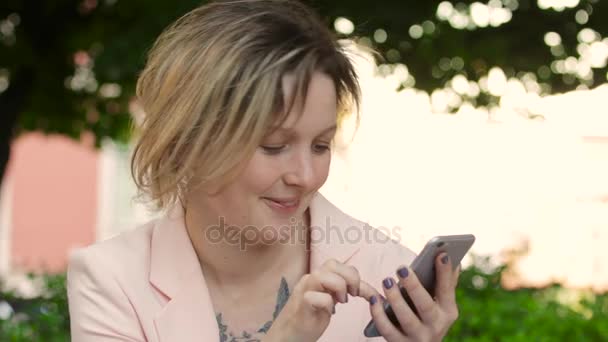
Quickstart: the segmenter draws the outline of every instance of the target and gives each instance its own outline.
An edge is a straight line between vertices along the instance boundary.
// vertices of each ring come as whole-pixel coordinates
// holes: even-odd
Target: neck
[[[264,288],[270,288],[274,291],[275,283],[288,272],[308,272],[308,268],[309,218],[309,210],[305,211],[303,216],[289,232],[289,241],[281,234],[282,242],[247,244],[240,240],[240,233],[233,239],[228,236],[221,236],[220,242],[211,240],[216,236],[207,229],[192,229],[196,227],[211,227],[209,218],[195,209],[187,208],[185,215],[186,226],[189,236],[207,280],[228,291],[232,288],[254,288],[258,285]],[[222,228],[221,232],[229,231]],[[268,281],[273,285],[268,287]]]

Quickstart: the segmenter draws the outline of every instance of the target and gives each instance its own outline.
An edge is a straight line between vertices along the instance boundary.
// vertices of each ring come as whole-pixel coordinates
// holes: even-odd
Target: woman
[[[137,187],[164,216],[133,230],[73,253],[67,270],[72,339],[79,342],[98,341],[357,341],[367,340],[361,332],[372,317],[386,341],[440,341],[458,315],[454,295],[458,274],[443,255],[437,256],[438,288],[433,300],[407,268],[415,254],[362,222],[343,213],[317,192],[328,176],[333,138],[346,113],[358,107],[360,90],[352,64],[323,23],[306,6],[291,0],[236,0],[211,3],[191,11],[162,33],[150,52],[147,64],[137,83],[137,96],[147,116],[140,128],[131,168]],[[381,308],[386,299],[393,306],[402,329],[391,324]],[[400,296],[398,286],[405,286],[421,314],[419,319]]]

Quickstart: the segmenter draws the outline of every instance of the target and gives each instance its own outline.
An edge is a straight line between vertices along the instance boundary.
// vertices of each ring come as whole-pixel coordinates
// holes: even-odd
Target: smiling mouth
[[[267,197],[262,197],[263,200],[273,209],[285,212],[295,211],[299,206],[300,202],[299,198],[282,199]]]

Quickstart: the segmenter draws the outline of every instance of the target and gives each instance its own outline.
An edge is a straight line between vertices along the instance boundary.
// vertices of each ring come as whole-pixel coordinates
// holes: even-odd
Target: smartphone
[[[436,236],[429,240],[419,255],[415,258],[410,267],[417,276],[421,283],[433,298],[434,297],[436,277],[435,262],[437,255],[443,252],[447,253],[452,263],[454,269],[458,266],[475,241],[475,236],[471,234],[457,235]],[[364,330],[365,337],[376,337],[380,335],[372,318]],[[400,329],[400,325],[393,311],[388,302],[384,302],[384,310],[390,320],[396,327]],[[418,314],[416,309],[405,289],[400,287],[401,294],[414,313]]]

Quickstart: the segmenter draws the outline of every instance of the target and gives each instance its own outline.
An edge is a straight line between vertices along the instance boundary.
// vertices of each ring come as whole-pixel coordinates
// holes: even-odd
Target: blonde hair
[[[141,198],[144,194],[157,210],[166,209],[179,200],[183,205],[185,193],[194,187],[218,181],[227,183],[243,161],[251,155],[272,126],[278,122],[282,124],[294,103],[296,96],[292,96],[288,103],[283,103],[282,79],[285,74],[294,74],[296,81],[296,93],[304,100],[313,71],[321,71],[334,81],[338,103],[338,123],[355,108],[358,120],[360,89],[356,73],[346,50],[340,45],[326,25],[306,6],[296,0],[233,0],[214,2],[194,9],[169,26],[158,38],[148,55],[147,63],[137,82],[136,94],[146,116],[135,132],[137,139],[131,162],[131,171]]]

